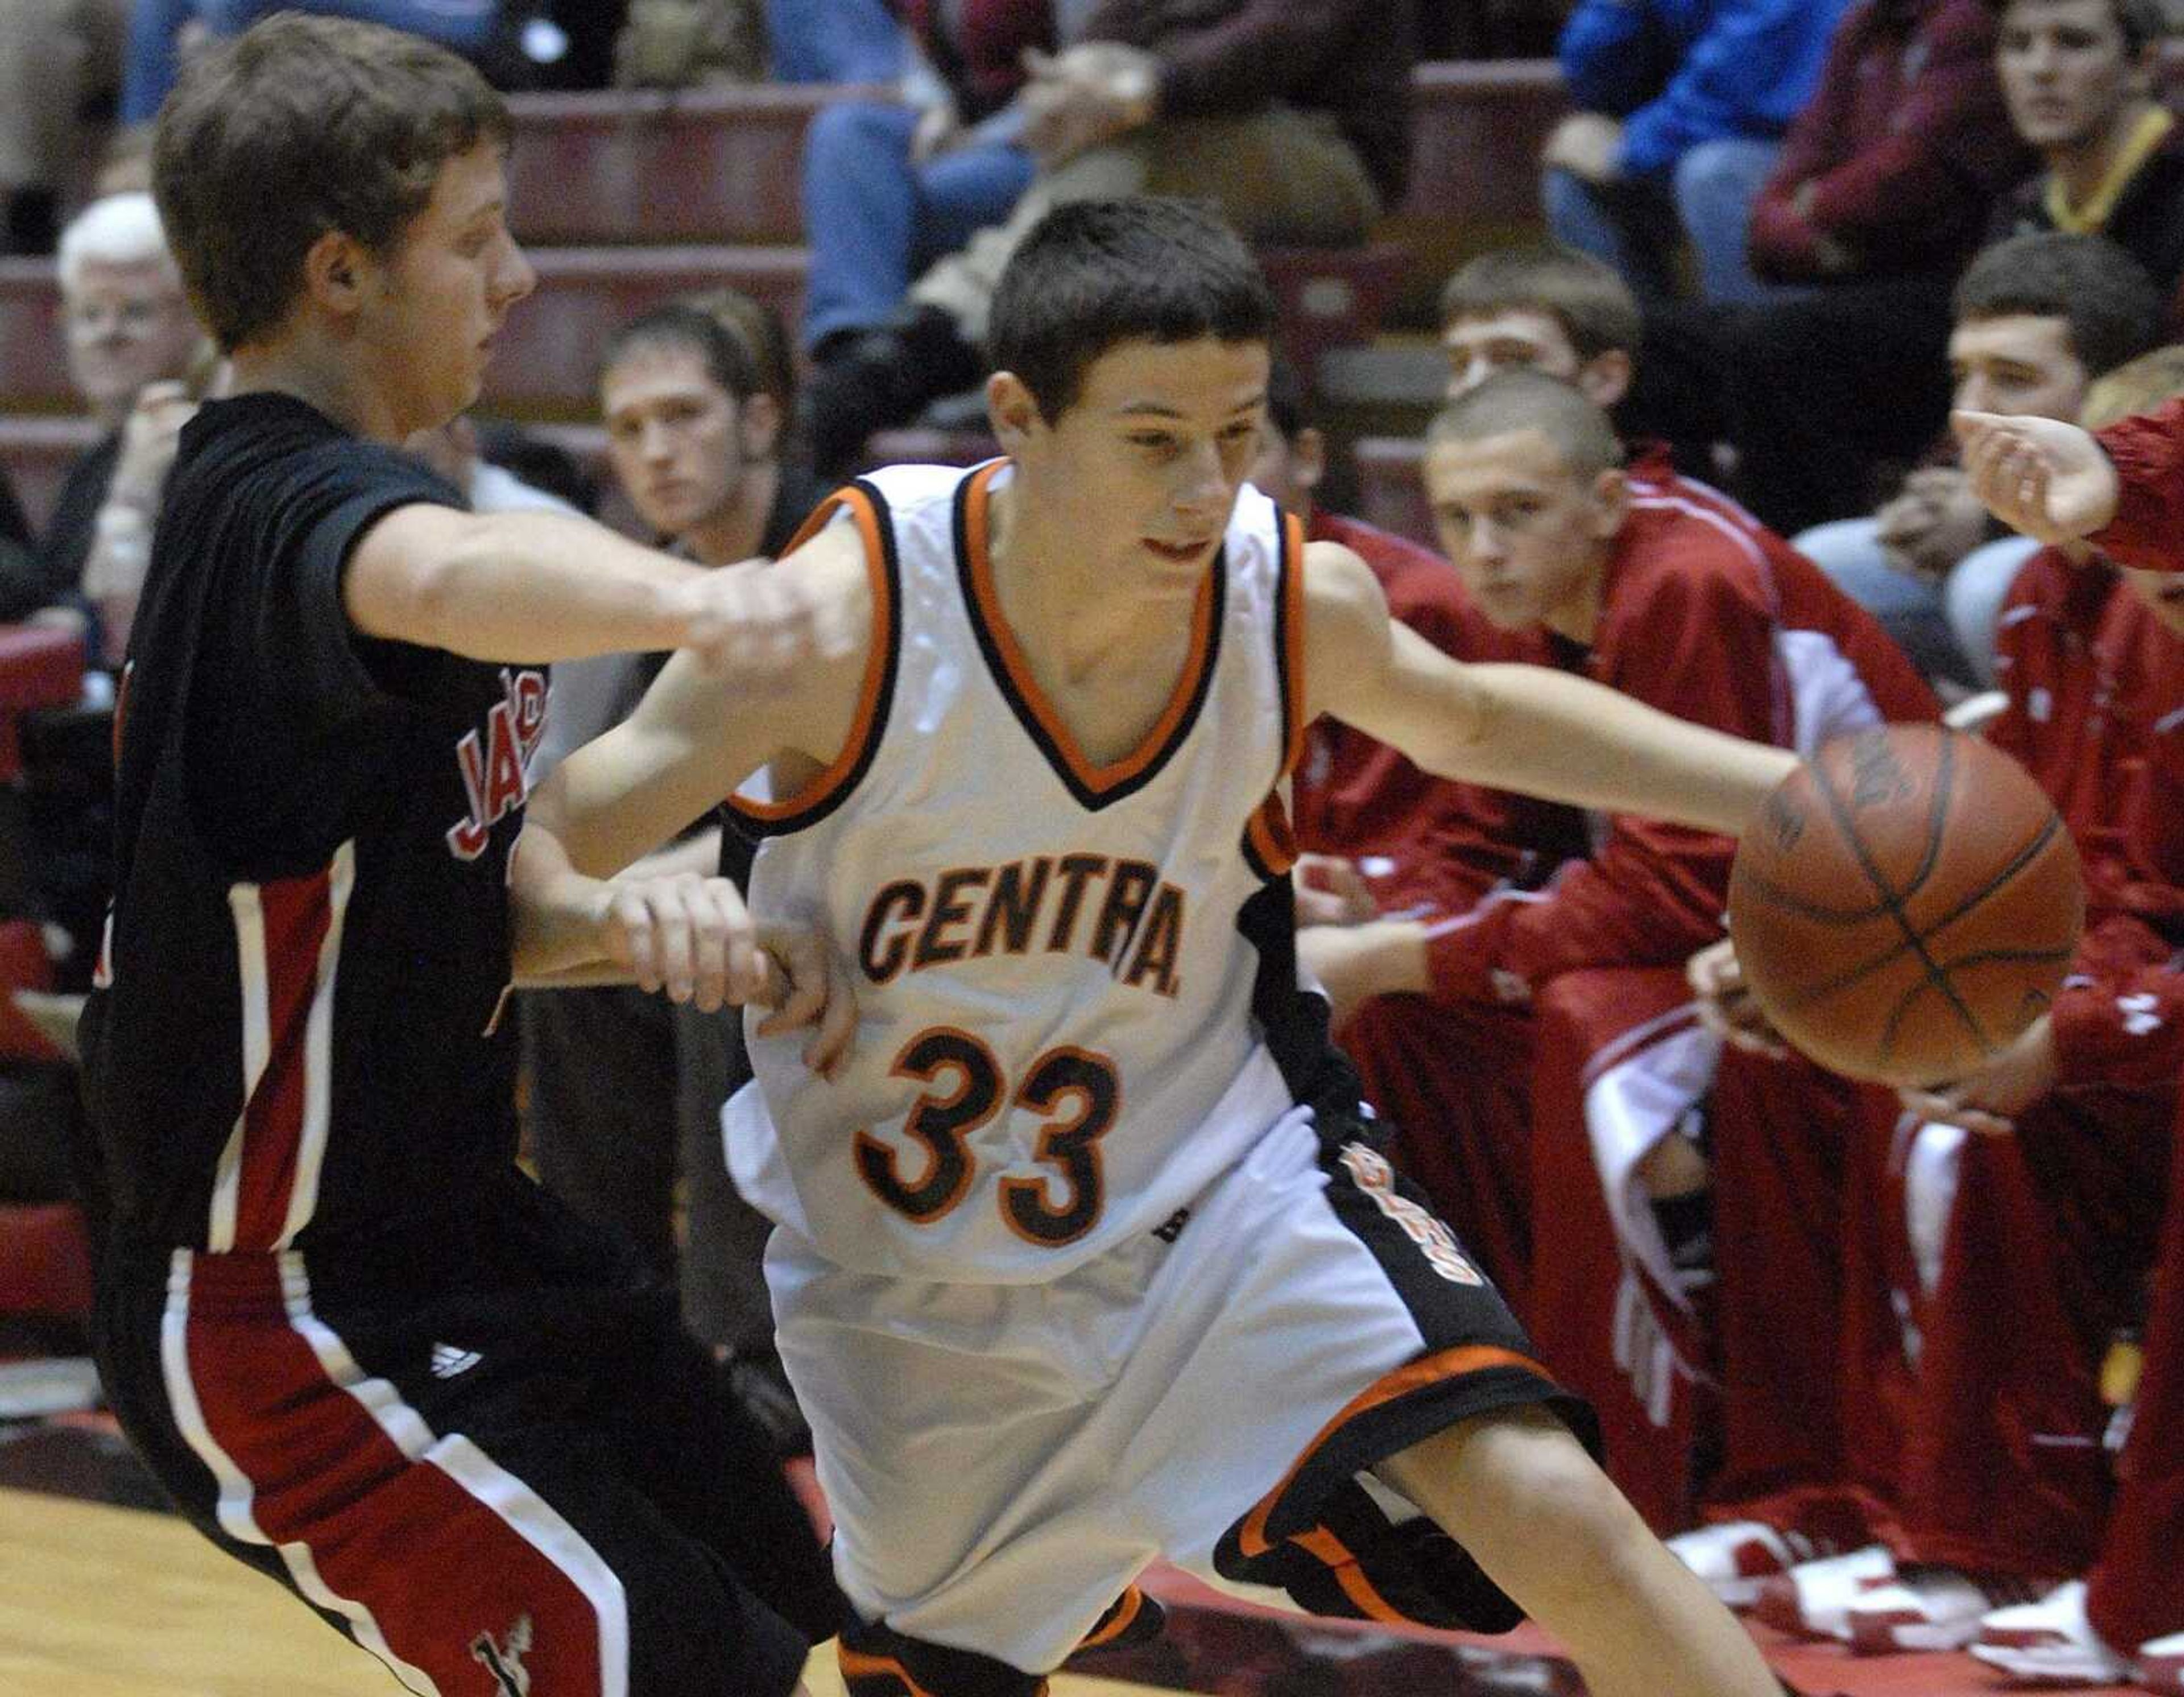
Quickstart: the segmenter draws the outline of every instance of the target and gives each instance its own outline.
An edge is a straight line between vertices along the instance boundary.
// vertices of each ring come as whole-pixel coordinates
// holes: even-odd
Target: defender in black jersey
[[[755,995],[766,975],[755,935],[727,885],[690,876],[621,889],[511,867],[554,657],[695,645],[727,670],[795,656],[809,637],[798,600],[740,567],[704,572],[560,516],[471,516],[453,489],[387,445],[471,403],[494,328],[532,280],[502,220],[504,109],[460,61],[406,36],[330,20],[279,17],[193,67],[163,113],[155,161],[158,198],[196,305],[235,363],[237,397],[207,404],[183,433],[125,670],[118,729],[117,893],[83,1033],[106,1210],[97,1333],[103,1371],[125,1427],[182,1507],[220,1547],[289,1586],[419,1693],[787,1693],[841,1608],[824,1560],[760,1433],[632,1253],[580,1224],[515,1169],[512,1041],[500,1005],[515,969],[584,975],[616,963],[701,1004]],[[822,995],[815,948],[775,937],[798,987],[777,1018],[800,1019]]]

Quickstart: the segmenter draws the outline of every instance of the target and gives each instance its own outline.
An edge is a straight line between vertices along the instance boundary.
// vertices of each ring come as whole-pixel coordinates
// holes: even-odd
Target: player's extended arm
[[[640,546],[588,520],[546,511],[479,515],[421,502],[394,508],[371,525],[358,542],[343,575],[344,603],[351,621],[366,635],[404,641],[484,660],[538,663],[618,651],[688,647],[739,669],[778,670],[816,653],[839,652],[847,634],[827,624],[804,582],[777,567],[757,563],[707,570]]]
[[[850,647],[762,687],[689,650],[674,655],[631,717],[568,756],[535,792],[529,803],[529,821],[553,834],[576,871],[593,878],[610,877],[657,847],[731,794],[758,767],[775,762],[777,779],[788,768],[825,766],[849,736],[870,645],[871,600],[860,539],[854,526],[829,528],[783,560],[778,569],[798,577],[818,617],[853,634]]]
[[[2022,533],[2052,545],[2091,536],[2108,525],[2116,516],[2120,488],[2117,470],[2094,436],[2073,424],[2042,418],[1958,410],[1952,415],[1952,425],[1959,442],[1962,464],[1975,494],[1997,516]]]
[[[1305,637],[1307,714],[1327,713],[1401,751],[1420,768],[1440,775],[1540,795],[1591,808],[1648,816],[1732,835],[1740,834],[1768,795],[1798,763],[1789,751],[1737,739],[1668,716],[1601,685],[1550,668],[1509,664],[1459,665],[1389,619],[1377,581],[1356,555],[1333,544],[1314,544],[1306,550]]]

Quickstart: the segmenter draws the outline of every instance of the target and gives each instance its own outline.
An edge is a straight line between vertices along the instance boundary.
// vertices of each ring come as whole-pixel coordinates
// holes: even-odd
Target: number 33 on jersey
[[[833,1083],[807,1073],[793,1038],[751,1038],[755,1078],[727,1115],[731,1165],[745,1194],[837,1264],[889,1276],[1009,1282],[1050,1280],[1129,1234],[1156,1230],[1293,1106],[1310,1058],[1280,1053],[1279,1033],[1299,1028],[1273,1004],[1295,996],[1278,793],[1301,743],[1300,537],[1268,499],[1246,488],[1192,612],[1190,652],[1171,697],[1139,745],[1106,765],[1087,759],[1030,674],[1000,612],[986,553],[988,496],[1010,468],[1000,461],[967,472],[940,467],[892,467],[844,493],[830,518],[863,531],[876,612],[859,726],[837,761],[801,793],[770,804],[733,804],[761,839],[749,889],[755,913],[816,915],[855,963],[861,1018],[852,1062]]]

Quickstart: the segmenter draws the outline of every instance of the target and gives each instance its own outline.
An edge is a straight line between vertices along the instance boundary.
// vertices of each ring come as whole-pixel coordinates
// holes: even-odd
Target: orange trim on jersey
[[[1277,877],[1288,874],[1299,857],[1295,837],[1279,792],[1269,795],[1247,823],[1247,837],[1251,853],[1269,876]]]
[[[1440,1382],[1496,1367],[1518,1367],[1552,1383],[1552,1378],[1539,1363],[1516,1352],[1490,1345],[1465,1345],[1442,1351],[1384,1376],[1334,1415],[1312,1440],[1277,1486],[1261,1499],[1245,1519],[1239,1532],[1240,1547],[1245,1557],[1257,1557],[1273,1547],[1265,1527],[1273,1510],[1308,1463],[1342,1429],[1362,1415],[1396,1399]]]
[[[813,512],[783,551],[784,555],[818,533],[839,508],[849,508],[860,531],[873,600],[867,661],[851,728],[831,764],[791,798],[766,802],[732,794],[722,803],[733,813],[760,823],[777,823],[802,813],[827,800],[855,768],[875,730],[882,703],[880,699],[895,637],[896,616],[878,516],[870,494],[852,485],[834,493]]]
[[[1305,533],[1302,521],[1294,515],[1282,514],[1283,559],[1280,575],[1285,723],[1285,735],[1281,775],[1285,778],[1292,774],[1302,760],[1306,728],[1304,634],[1306,620],[1303,577]]]
[[[1034,717],[1081,785],[1095,793],[1112,789],[1139,775],[1166,748],[1197,695],[1210,661],[1215,567],[1208,569],[1194,600],[1190,658],[1161,716],[1134,749],[1116,762],[1104,766],[1094,763],[1084,753],[1065,720],[1045,695],[1002,612],[994,584],[989,552],[989,503],[992,481],[1006,461],[994,461],[973,473],[965,509],[965,532],[969,576],[981,617],[1008,674],[1006,682]]]
[[[855,1651],[838,1641],[838,1664],[846,1683],[861,1678],[896,1677],[911,1697],[934,1697],[917,1683],[904,1664],[897,1659]]]
[[[1128,1588],[1118,1602],[1115,1613],[1106,1623],[1080,1642],[1078,1650],[1090,1650],[1112,1642],[1123,1635],[1137,1619],[1142,1611],[1145,1600],[1144,1594],[1139,1587],[1133,1585]]]
[[[1351,1551],[1331,1532],[1322,1526],[1300,1535],[1293,1541],[1320,1560],[1331,1572],[1342,1591],[1367,1618],[1394,1625],[1413,1626],[1420,1624],[1390,1604],[1369,1582]]]

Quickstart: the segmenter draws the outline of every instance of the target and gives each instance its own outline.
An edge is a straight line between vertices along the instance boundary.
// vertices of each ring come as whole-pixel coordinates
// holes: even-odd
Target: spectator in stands
[[[40,546],[32,581],[7,585],[0,617],[20,618],[40,608],[71,600],[101,617],[103,629],[96,657],[117,664],[150,550],[152,529],[180,430],[213,375],[212,346],[191,310],[150,194],[132,192],[98,200],[71,222],[61,238],[58,260],[62,325],[72,379],[105,434],[70,467]]]
[[[0,4],[0,252],[40,254],[52,251],[58,229],[62,189],[75,165],[86,106],[118,89],[130,0],[4,0]]]
[[[1809,748],[1827,734],[1882,719],[1930,715],[1931,697],[1870,620],[1796,555],[1719,501],[1646,466],[1630,474],[1605,413],[1574,388],[1540,371],[1503,371],[1460,397],[1436,418],[1427,439],[1426,483],[1445,547],[1480,611],[1496,625],[1540,644],[1549,662],[1603,682],[1665,712],[1757,740]],[[1599,826],[1567,814],[1557,829],[1528,835],[1519,851],[1552,840],[1567,857],[1542,889],[1505,885],[1465,908],[1378,919],[1311,939],[1345,1039],[1374,1098],[1405,1131],[1412,1169],[1465,1242],[1524,1312],[1531,1242],[1530,1119],[1521,1112],[1532,1056],[1524,1022],[1479,1019],[1475,1009],[1522,1010],[1563,973],[1607,966],[1673,966],[1719,932],[1732,845],[1720,838],[1627,817]],[[1520,1105],[1499,1125],[1485,1124],[1481,1108],[1497,1094]],[[1472,1050],[1463,1038],[1491,1032],[1492,1041]],[[1369,1002],[1377,1018],[1350,1018]]]
[[[354,18],[423,36],[471,57],[481,56],[492,43],[500,22],[500,0],[131,0],[121,92],[120,118],[126,124],[153,121],[176,79],[179,55],[192,31],[212,38],[239,35],[260,19],[282,9]]]
[[[1490,249],[1461,265],[1444,286],[1440,305],[1441,341],[1450,366],[1449,399],[1500,370],[1513,366],[1535,366],[1574,384],[1611,414],[1625,441],[1645,443],[1647,455],[1660,456],[1663,471],[1672,458],[1680,470],[1712,471],[1711,438],[1692,440],[1673,435],[1675,421],[1655,404],[1657,360],[1639,358],[1641,336],[1649,333],[1630,285],[1606,261],[1561,243]]]
[[[1711,420],[1736,450],[1740,491],[1761,519],[1787,535],[1825,520],[1872,510],[1880,463],[1914,460],[1941,431],[1948,399],[1941,377],[1953,284],[1985,231],[1993,199],[2025,174],[2031,159],[2009,125],[1993,64],[1996,20],[1980,0],[1865,0],[1838,28],[1816,93],[1792,124],[1775,170],[1753,206],[1748,257],[1761,280],[1809,286],[1803,294],[1741,310],[1717,323],[1702,308],[1672,306],[1648,318],[1649,365],[1680,406]],[[1680,441],[1699,433],[1697,417],[1663,427]]]
[[[1688,243],[1700,299],[1718,302],[1757,302],[1769,292],[1754,276],[1746,254],[1752,203],[1775,165],[1783,134],[1814,90],[1834,29],[1849,0],[1580,0],[1565,23],[1557,52],[1574,111],[1557,126],[1544,149],[1543,202],[1549,230],[1557,239],[1612,263],[1645,300],[1676,297],[1682,251]]]
[[[2154,92],[2168,22],[2162,0],[1989,0],[2000,21],[1997,64],[2014,126],[2040,157],[2042,169],[2002,199],[1990,227],[1989,240],[2044,230],[2104,235],[2137,259],[2170,299],[2170,327],[2184,328],[2184,136]]]
[[[582,1213],[623,1228],[669,1277],[680,1264],[684,1315],[694,1332],[729,1356],[738,1387],[786,1443],[798,1441],[800,1423],[773,1351],[771,1312],[760,1263],[768,1226],[736,1193],[726,1171],[719,1110],[748,1072],[733,1009],[705,1012],[626,987],[537,991],[524,997],[523,1029],[532,1147],[542,1180]],[[670,548],[710,567],[780,554],[825,492],[805,465],[780,455],[783,410],[764,386],[753,353],[711,312],[682,302],[648,311],[614,332],[602,354],[599,393],[616,478],[644,522]],[[556,666],[548,729],[531,771],[540,780],[568,753],[625,718],[669,657],[664,654],[606,656]],[[751,845],[714,822],[644,862],[654,872],[688,868],[744,880]],[[684,1187],[689,1252],[677,1258],[676,1225],[678,1174]]]
[[[899,101],[836,103],[816,114],[805,134],[802,183],[805,229],[811,255],[804,331],[805,344],[822,366],[882,326],[900,309],[912,279],[939,259],[965,246],[980,229],[1001,222],[1032,180],[1035,160],[1022,140],[1024,111],[1014,100],[1026,77],[1025,59],[1056,47],[1051,0],[991,0],[978,5],[920,4],[914,15],[915,68]]]
[[[1024,234],[1050,207],[1067,200],[1139,193],[1197,197],[1211,200],[1252,242],[1333,245],[1357,244],[1400,195],[1408,164],[1412,0],[1332,0],[1308,8],[1286,0],[1095,0],[1071,47],[1038,62],[1024,93],[1025,139],[1040,168],[1007,221],[934,265],[913,285],[906,309],[818,367],[806,392],[814,460],[830,473],[851,463],[871,431],[908,421],[932,399],[966,387],[980,375],[988,308],[1002,267]]]
[[[2106,238],[2048,232],[2014,237],[1981,251],[1955,289],[1948,354],[1958,407],[2070,420],[2077,416],[2092,380],[2147,351],[2160,339],[2163,298],[2142,265]],[[1835,522],[1798,535],[1796,543],[1877,617],[1922,670],[1953,693],[1975,689],[1993,682],[1994,621],[2003,596],[2032,548],[2024,539],[1997,534],[1962,471],[1951,463],[1914,470],[1902,490],[1868,519]]]
[[[1572,384],[1597,405],[1612,412],[1630,389],[1641,332],[1640,309],[1629,285],[1604,261],[1568,247],[1543,246],[1491,250],[1460,266],[1444,284],[1440,304],[1442,347],[1451,368],[1446,398],[1452,401],[1502,370],[1536,368]]]
[[[2064,817],[2086,871],[2088,922],[2069,978],[2050,1011],[1971,1075],[1932,1091],[1869,1092],[1839,1172],[1786,1158],[1821,1125],[1825,1075],[1805,1060],[1735,1052],[1724,1060],[1710,1122],[1718,1182],[1775,1228],[1718,1237],[1719,1305],[1754,1336],[1800,1329],[1819,1293],[1783,1273],[1772,1239],[1820,1217],[1837,1221],[1844,1315],[1839,1379],[1825,1359],[1808,1359],[1808,1380],[1847,1387],[1841,1467],[1834,1478],[1786,1480],[1721,1511],[1744,1517],[1672,1544],[1706,1577],[1740,1583],[1786,1552],[1784,1529],[1882,1541],[1796,1566],[1760,1588],[1762,1615],[1779,1626],[1879,1651],[1956,1647],[1975,1635],[1982,1613],[2041,1580],[2084,1571],[2101,1549],[2118,1556],[2101,1630],[2122,1652],[2179,1627],[2172,1545],[2140,1542],[2180,1510],[2176,1450],[2141,1449],[2103,1394],[2102,1364],[2114,1335],[2143,1319],[2144,1276],[2157,1251],[2184,1063],[2184,818],[2174,779],[2184,768],[2184,647],[2092,549],[2049,547],[2032,556],[2012,583],[1998,635],[2008,706],[1985,734],[2031,770]],[[2090,1639],[2082,1587],[2033,1614],[2011,1607],[1999,1628],[2075,1625],[2081,1651]],[[2103,1544],[2113,1488],[2106,1447],[2117,1442],[2148,1490]],[[1737,994],[1730,962],[1694,963],[1697,984],[1718,1004]],[[2089,418],[2144,398],[2146,366],[2089,404]],[[2151,369],[2165,388],[2178,372],[2172,355]],[[2161,535],[2159,556],[2176,560],[2174,536]]]

